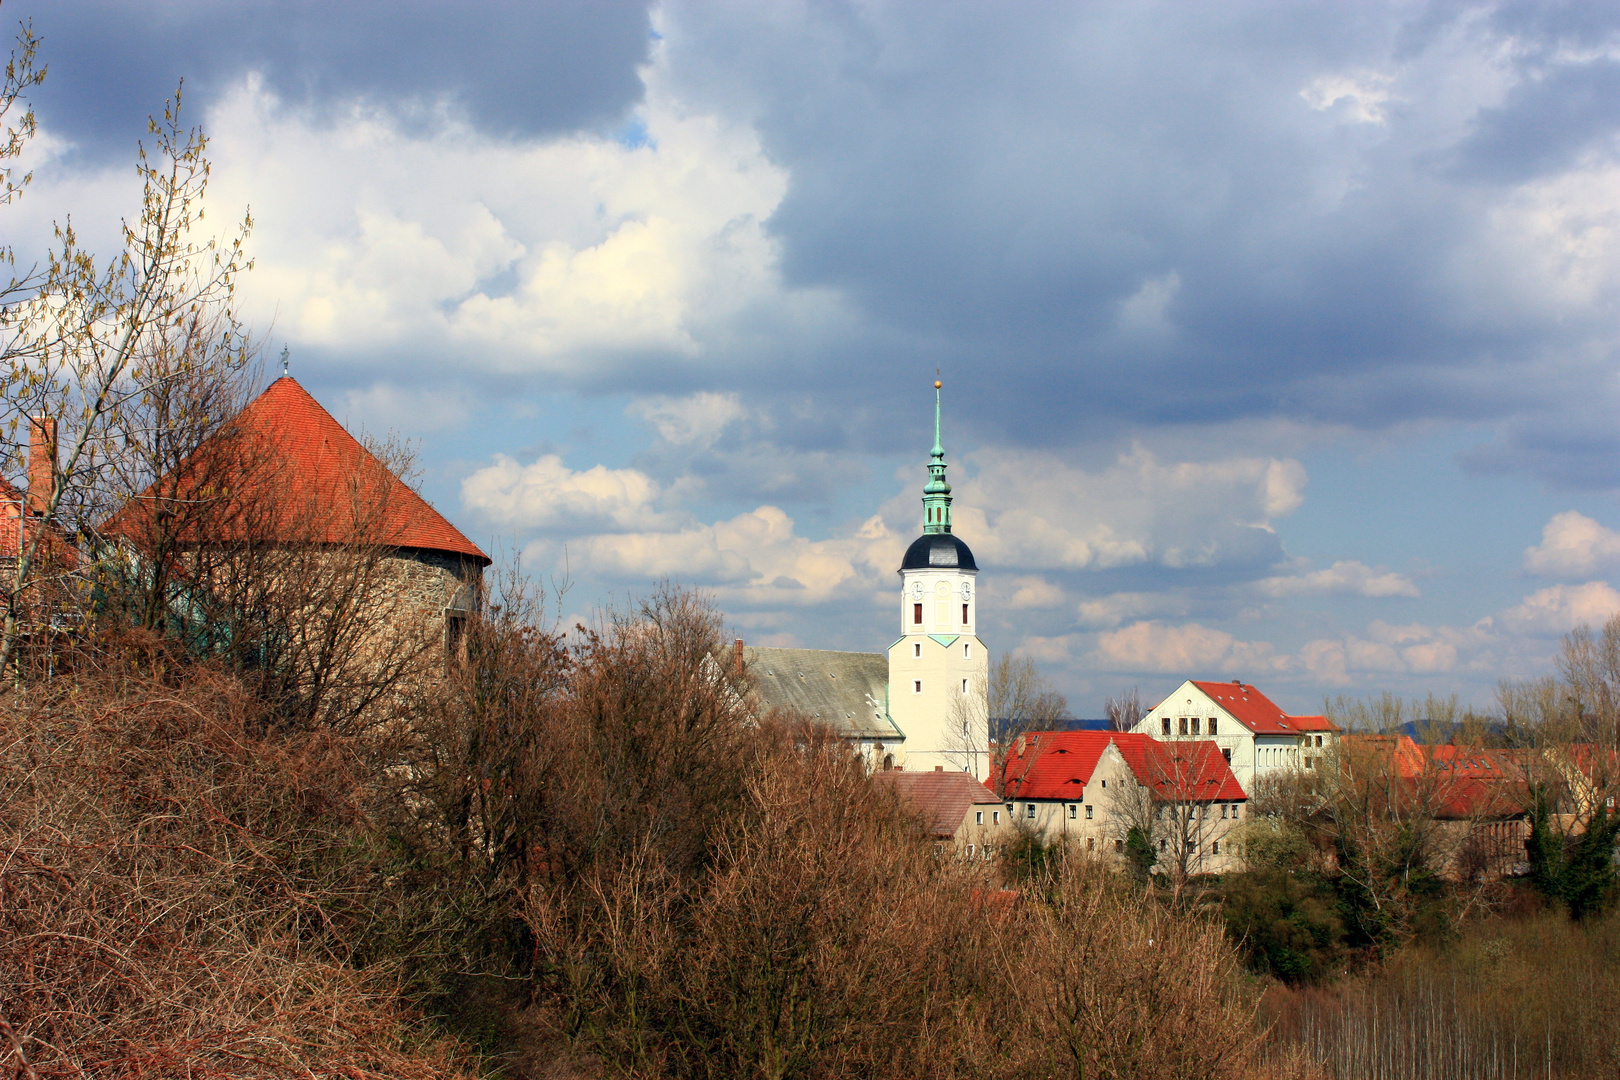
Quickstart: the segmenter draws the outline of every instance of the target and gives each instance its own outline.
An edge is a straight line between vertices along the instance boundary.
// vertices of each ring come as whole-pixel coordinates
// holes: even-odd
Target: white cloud
[[[1330,568],[1292,575],[1268,577],[1259,581],[1257,586],[1264,595],[1276,598],[1304,595],[1358,595],[1368,597],[1418,597],[1420,593],[1416,585],[1405,575],[1381,569],[1375,569],[1353,560],[1336,561]]]
[[[1620,593],[1604,581],[1592,581],[1579,585],[1556,585],[1537,591],[1515,607],[1501,613],[1498,617],[1499,624],[1512,631],[1527,634],[1563,634],[1582,624],[1599,627],[1611,616],[1620,611]]]
[[[711,447],[729,425],[748,414],[736,393],[699,392],[685,397],[676,398],[661,396],[637,399],[627,407],[627,413],[650,423],[663,441],[677,446],[703,448]]]
[[[1330,74],[1316,77],[1299,94],[1313,110],[1324,111],[1340,107],[1344,117],[1354,122],[1381,125],[1386,123],[1385,107],[1394,97],[1391,88],[1393,77],[1382,72],[1363,70],[1358,72]]]
[[[1296,510],[1303,500],[1306,473],[1298,461],[1255,457],[1164,464],[1139,444],[1102,470],[1089,473],[1057,454],[1009,449],[983,450],[972,458],[978,472],[959,484],[955,526],[988,564],[1025,569],[1103,570],[1143,564],[1182,568],[1245,561],[1272,564],[1281,552],[1269,523]]]
[[[1104,669],[1125,672],[1160,672],[1207,676],[1237,672],[1282,672],[1290,666],[1288,658],[1277,656],[1269,642],[1242,642],[1231,634],[1194,623],[1174,626],[1154,621],[1146,621],[1098,635],[1095,659]]]
[[[599,464],[583,471],[571,471],[557,455],[547,455],[526,466],[505,455],[496,455],[494,463],[468,476],[462,483],[462,504],[498,524],[533,529],[650,528],[667,522],[654,507],[660,493],[656,484],[642,472],[632,469],[611,469]]]
[[[1524,567],[1528,572],[1555,578],[1587,578],[1620,566],[1620,534],[1575,511],[1567,511],[1554,516],[1543,529],[1542,541],[1539,545],[1527,548],[1524,554]]]
[[[1039,576],[1023,576],[1014,578],[1007,584],[1013,591],[1005,606],[1010,610],[1041,609],[1061,606],[1065,601],[1065,593],[1061,587],[1051,583]]]
[[[596,381],[652,352],[706,364],[738,312],[767,310],[786,323],[824,319],[836,304],[829,292],[783,290],[777,270],[778,246],[763,224],[787,192],[788,175],[766,157],[751,127],[686,110],[663,89],[661,59],[643,69],[647,90],[639,115],[650,138],[638,147],[593,134],[527,141],[488,136],[447,117],[418,129],[358,104],[329,123],[284,105],[254,76],[221,99],[208,116],[214,170],[213,205],[253,207],[256,269],[240,286],[245,309],[292,341],[344,353],[391,349],[427,363],[450,351],[460,362],[499,371],[548,372]]]
[[[589,535],[569,545],[575,568],[601,577],[649,581],[664,578],[712,587],[722,603],[756,607],[764,605],[803,608],[855,593],[872,600],[887,587],[905,540],[891,533],[877,516],[867,520],[852,536],[814,541],[796,534],[793,520],[778,507],[766,505],[728,520],[670,531]]]
[[[1167,314],[1169,306],[1179,292],[1181,285],[1179,274],[1173,271],[1163,275],[1145,279],[1136,292],[1121,302],[1116,326],[1122,334],[1137,337],[1163,337],[1173,332],[1174,328]]]

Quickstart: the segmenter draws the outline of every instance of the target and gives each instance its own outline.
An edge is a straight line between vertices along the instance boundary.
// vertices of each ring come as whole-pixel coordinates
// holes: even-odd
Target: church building
[[[936,381],[935,437],[923,493],[923,532],[906,550],[899,567],[899,637],[884,654],[803,649],[743,648],[742,652],[762,706],[793,709],[831,724],[857,746],[875,770],[967,772],[980,781],[988,778],[988,654],[977,634],[977,566],[969,546],[951,532],[951,494],[940,430],[940,383]]]

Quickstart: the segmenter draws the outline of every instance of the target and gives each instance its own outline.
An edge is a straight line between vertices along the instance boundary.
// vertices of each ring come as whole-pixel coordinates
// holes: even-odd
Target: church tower
[[[976,635],[978,597],[975,586],[977,567],[969,547],[951,532],[951,495],[940,432],[940,382],[936,381],[935,438],[923,494],[924,533],[908,547],[899,570],[901,637],[888,651],[889,685],[889,715],[904,735],[902,766],[908,771],[930,771],[941,765],[947,771],[966,771],[983,781],[988,773],[987,652]]]

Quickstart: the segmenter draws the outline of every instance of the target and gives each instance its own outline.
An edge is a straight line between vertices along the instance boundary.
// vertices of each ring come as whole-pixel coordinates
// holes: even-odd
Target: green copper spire
[[[940,432],[940,391],[943,383],[937,380],[934,384],[936,395],[935,439],[928,467],[930,478],[924,489],[925,533],[950,533],[951,489],[945,478],[946,466]]]

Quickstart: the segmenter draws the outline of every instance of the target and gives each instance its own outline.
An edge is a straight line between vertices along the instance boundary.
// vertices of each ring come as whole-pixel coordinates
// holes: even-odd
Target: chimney
[[[57,420],[45,417],[30,417],[30,441],[28,463],[28,505],[30,513],[43,514],[51,494],[54,481],[57,452]]]
[[[734,668],[736,676],[740,677],[744,671],[744,641],[741,637],[734,640]]]
[[[936,765],[934,771],[937,773],[943,773],[943,765]]]

